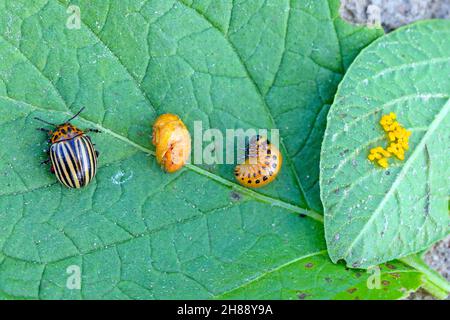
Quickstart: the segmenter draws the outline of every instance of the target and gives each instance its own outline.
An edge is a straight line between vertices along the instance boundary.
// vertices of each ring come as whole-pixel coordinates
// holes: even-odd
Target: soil
[[[370,23],[371,24],[381,23],[386,31],[391,31],[403,25],[411,23],[418,20],[437,18],[450,18],[450,0],[342,0],[342,8],[341,13],[343,17],[349,21],[360,24]]]
[[[399,27],[413,22],[418,20],[438,18],[450,19],[450,0],[342,0],[341,14],[343,18],[353,23],[361,24],[376,25],[381,24],[386,31],[389,32]],[[429,250],[425,256],[425,262],[439,272],[450,281],[450,236],[438,243]],[[420,300],[429,300],[434,298],[423,290],[420,290],[412,295],[407,299]]]

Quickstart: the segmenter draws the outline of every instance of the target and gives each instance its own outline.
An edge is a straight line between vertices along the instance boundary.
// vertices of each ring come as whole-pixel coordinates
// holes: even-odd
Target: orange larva
[[[189,132],[184,124],[178,116],[171,114],[163,114],[157,118],[153,126],[153,137],[152,141],[156,148],[156,158],[158,163],[163,167],[166,172],[172,173],[181,169],[189,159],[191,150],[191,138]]]
[[[276,179],[282,165],[282,156],[278,148],[264,137],[257,136],[251,140],[245,149],[245,162],[235,167],[235,177],[238,182],[244,186],[252,188],[259,188],[267,185]]]

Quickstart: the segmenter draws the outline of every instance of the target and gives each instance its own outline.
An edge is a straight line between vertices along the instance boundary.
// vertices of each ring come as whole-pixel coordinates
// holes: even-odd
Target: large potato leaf
[[[423,250],[447,234],[449,229],[448,198],[450,187],[450,21],[430,21],[408,26],[381,39],[365,50],[356,60],[344,78],[328,117],[328,124],[322,149],[321,172],[322,199],[325,207],[325,228],[328,247],[332,260],[344,259],[349,266],[366,267]],[[380,116],[394,111],[402,125],[412,131],[410,141],[411,149],[407,152],[405,162],[393,161],[388,171],[377,167],[367,160],[369,149],[380,144],[385,145],[385,135],[379,124]]]
[[[303,155],[308,166],[318,167],[317,159],[320,133],[327,108],[344,68],[358,51],[377,36],[379,32],[349,27],[336,17],[337,1],[315,1],[274,1],[232,2],[151,0],[147,1],[80,1],[82,22],[80,30],[66,28],[68,3],[51,0],[32,1],[0,0],[0,185],[0,297],[7,298],[223,298],[254,288],[269,298],[332,298],[366,281],[368,276],[331,263],[327,257],[320,216],[299,206],[319,207],[319,201],[312,196],[315,182],[310,182],[300,160]],[[263,194],[246,190],[234,184],[229,167],[189,167],[175,175],[165,175],[155,163],[150,146],[151,124],[157,113],[176,112],[192,127],[193,120],[203,120],[205,128],[280,127],[285,139],[284,154],[288,161],[280,179]],[[36,132],[36,115],[57,123],[72,115],[84,105],[88,108],[75,123],[83,128],[96,127],[104,132],[92,138],[101,154],[98,177],[87,189],[75,191],[62,188],[39,162],[44,158],[44,135]],[[399,264],[395,275],[380,293],[383,298],[397,298],[420,286],[422,274]],[[82,290],[68,290],[66,268],[73,265],[81,267]],[[323,290],[331,281],[340,284],[331,290]],[[372,297],[367,291],[361,290],[360,298]],[[393,271],[388,268],[381,273],[387,278]],[[300,212],[317,220],[301,217]]]

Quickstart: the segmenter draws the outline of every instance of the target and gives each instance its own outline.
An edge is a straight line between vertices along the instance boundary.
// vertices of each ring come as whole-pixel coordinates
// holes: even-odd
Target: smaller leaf
[[[328,116],[328,124],[322,148],[321,173],[321,197],[324,205],[326,238],[330,256],[334,262],[344,258],[348,266],[364,268],[424,250],[448,233],[449,219],[447,205],[450,186],[450,160],[448,156],[450,147],[450,37],[450,22],[437,20],[419,23],[403,28],[377,41],[365,50],[356,60],[345,77]],[[410,150],[406,153],[404,161],[392,160],[388,170],[373,165],[367,158],[370,148],[387,144],[385,133],[379,124],[381,116],[394,111],[403,126],[412,132],[410,139]]]

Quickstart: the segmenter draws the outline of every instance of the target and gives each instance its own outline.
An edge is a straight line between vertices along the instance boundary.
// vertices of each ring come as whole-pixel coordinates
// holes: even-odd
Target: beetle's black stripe
[[[68,175],[63,159],[64,156],[60,148],[61,143],[57,143],[52,145],[51,150],[51,159],[55,170],[55,174],[60,182],[64,184],[66,186],[70,188],[74,187],[72,183],[71,179],[69,179]]]
[[[78,154],[79,160],[82,166],[81,174],[83,174],[85,178],[85,185],[87,185],[94,177],[96,173],[96,162],[97,160],[94,148],[89,137],[85,136],[81,136],[76,139],[76,143]]]
[[[90,182],[94,177],[96,173],[96,161],[97,161],[95,152],[92,143],[88,137],[83,136],[78,139],[78,145],[79,155],[84,167],[83,169],[86,179],[86,184]]]
[[[62,158],[61,156],[61,161],[63,165],[64,165],[67,172],[67,176],[71,181],[72,186],[75,188],[79,188],[81,187],[80,182],[77,175],[75,160],[71,155],[69,149],[70,147],[71,149],[71,144],[66,141],[67,142],[61,143],[59,143],[59,147],[61,150]]]
[[[90,151],[90,155],[92,159],[91,170],[91,175],[92,179],[96,174],[97,170],[97,160],[98,162],[97,154],[91,141],[89,137],[86,139],[88,140],[87,143],[89,147]]]
[[[96,173],[97,167],[97,156],[96,154],[93,146],[92,143],[88,137],[82,137],[83,139],[84,145],[85,143],[87,154],[88,152],[90,167],[90,178],[93,179]]]
[[[92,174],[93,166],[93,159],[91,159],[90,154],[89,141],[85,137],[81,137],[79,140],[80,149],[82,152],[83,156],[82,156],[86,164],[85,173],[86,174],[86,178],[90,181],[93,177],[93,172]]]
[[[56,176],[61,183],[68,187],[70,187],[69,183],[65,180],[64,175],[61,174],[61,170],[58,159],[56,151],[57,147],[56,145],[52,145],[50,153],[50,157],[54,170]]]
[[[74,177],[74,181],[77,188],[84,186],[84,178],[82,170],[82,165],[76,151],[76,141],[74,138],[73,140],[66,141],[68,142],[64,145],[66,151],[68,152],[70,161],[72,165],[70,167],[72,176]]]
[[[77,158],[80,164],[80,169],[79,174],[82,178],[82,185],[85,186],[90,182],[90,178],[89,169],[90,166],[87,158],[86,151],[86,150],[83,145],[82,141],[83,141],[81,137],[74,140],[74,143],[76,151]]]
[[[52,145],[50,155],[57,178],[61,183],[70,188],[80,188],[86,186],[94,177],[96,173],[97,163],[97,157],[91,141],[88,136],[79,136],[72,139],[59,142]]]
[[[52,146],[55,150],[54,155],[54,162],[58,169],[55,173],[56,173],[59,180],[64,183],[67,187],[72,188],[77,188],[76,177],[76,172],[74,177],[73,174],[73,170],[70,169],[74,167],[71,161],[72,161],[68,152],[66,151],[65,146],[67,143],[67,141],[57,143]]]

